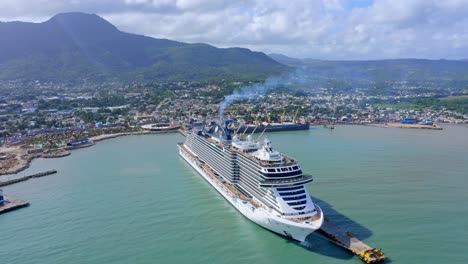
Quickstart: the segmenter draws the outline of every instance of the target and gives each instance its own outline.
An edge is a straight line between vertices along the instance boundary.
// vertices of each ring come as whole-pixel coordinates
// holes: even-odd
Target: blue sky
[[[374,1],[370,0],[358,0],[354,1],[348,1],[344,2],[344,8],[349,11],[350,11],[354,8],[360,8],[367,7],[372,5]]]
[[[165,38],[194,43],[201,42],[207,43],[220,47],[244,47],[268,53],[280,53],[295,57],[326,59],[367,59],[408,58],[453,59],[468,58],[468,0],[296,0],[290,1],[278,0],[78,0],[0,0],[0,21],[8,21],[17,20],[39,22],[47,20],[56,13],[78,11],[98,14],[124,31],[160,38]]]

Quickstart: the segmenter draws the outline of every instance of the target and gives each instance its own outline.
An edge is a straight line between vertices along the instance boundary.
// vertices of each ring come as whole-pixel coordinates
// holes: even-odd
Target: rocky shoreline
[[[21,157],[17,158],[16,157],[17,163],[13,166],[8,169],[8,167],[4,168],[0,168],[0,176],[3,175],[16,174],[30,167],[30,165],[33,159],[38,158],[58,158],[67,156],[71,155],[71,152],[67,150],[61,149],[57,150],[59,151],[50,152],[46,152],[35,154],[25,154],[18,150],[19,151],[19,155],[23,155]],[[15,160],[15,157],[11,158]]]

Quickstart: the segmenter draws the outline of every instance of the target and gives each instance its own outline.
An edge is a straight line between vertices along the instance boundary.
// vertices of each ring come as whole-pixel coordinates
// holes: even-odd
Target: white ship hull
[[[296,222],[280,217],[274,210],[261,206],[262,207],[254,206],[252,203],[244,201],[232,195],[227,191],[223,187],[221,184],[209,176],[201,167],[197,165],[197,161],[193,158],[185,154],[179,145],[179,154],[211,185],[228,201],[241,213],[246,217],[257,224],[269,230],[292,239],[302,242],[304,242],[307,236],[319,228],[323,221],[323,215],[321,210],[316,204],[317,213],[319,216],[316,221],[310,222],[311,221],[300,223]],[[188,149],[186,145],[183,146]]]

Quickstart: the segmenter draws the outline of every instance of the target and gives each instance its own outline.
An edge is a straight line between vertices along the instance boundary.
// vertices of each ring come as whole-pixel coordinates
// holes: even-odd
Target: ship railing
[[[285,214],[284,216],[288,218],[285,219],[287,219],[294,222],[301,223],[308,221],[312,222],[313,224],[317,226],[320,224],[320,220],[322,216],[322,213],[319,207],[316,207],[314,210],[303,213],[306,214],[314,213],[314,212],[316,213],[312,215],[307,217],[302,217],[301,218],[302,214],[288,215]],[[298,217],[290,218],[290,216],[300,216]]]
[[[261,187],[263,185],[279,185],[291,183],[308,182],[313,181],[313,176],[309,175],[302,175],[302,176],[294,178],[283,179],[267,180],[261,181],[260,183]]]
[[[217,174],[212,168],[205,164],[204,163],[203,168],[203,169],[211,178],[215,180],[224,187],[228,191],[233,195],[244,201],[250,201],[253,197],[249,195],[245,193],[244,193],[235,186],[232,184],[228,182],[222,177]],[[221,177],[222,181],[220,179]]]
[[[296,165],[297,161],[294,159],[286,155],[282,154],[280,155],[283,157],[282,160],[277,162],[271,163],[261,160],[252,155],[251,156],[251,152],[245,151],[231,145],[230,149],[243,155],[258,163],[264,167],[276,167],[279,165],[287,166],[292,165]]]
[[[231,184],[232,187],[235,188],[236,192],[240,193],[244,198],[243,200],[241,196],[241,198],[242,200],[249,201],[252,199],[252,196],[236,186]]]
[[[297,163],[297,161],[287,156],[283,155],[283,159],[280,161],[272,163],[265,161],[259,159],[249,153],[242,152],[241,150],[235,148],[231,148],[231,150],[235,151],[241,154],[244,154],[244,156],[259,164],[263,167],[272,167],[285,166],[296,165]]]
[[[302,213],[282,213],[282,215],[287,216],[300,216],[297,218],[291,218],[290,220],[297,222],[299,222],[307,220],[311,220],[315,218],[316,214],[315,214],[312,216],[303,217],[303,215],[313,213],[318,211],[315,209]]]
[[[211,136],[206,136],[205,138],[210,142],[220,146],[231,146],[231,144],[232,140],[220,139],[217,140],[212,138]]]
[[[297,164],[297,162],[296,161],[291,159],[286,156],[283,155],[283,159],[281,161],[272,163],[265,161],[259,159],[251,155],[247,155],[248,157],[261,165],[261,166],[266,167],[278,167],[279,165],[284,166],[288,166]]]

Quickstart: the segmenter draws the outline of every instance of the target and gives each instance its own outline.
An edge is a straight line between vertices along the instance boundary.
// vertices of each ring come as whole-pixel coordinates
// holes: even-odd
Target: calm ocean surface
[[[10,264],[93,263],[257,263],[362,263],[359,259],[317,235],[309,237],[313,249],[308,249],[257,226],[242,216],[190,167],[178,155],[176,143],[184,140],[179,134],[122,137],[100,142],[94,147],[73,151],[73,155],[59,159],[36,159],[25,174],[57,168],[58,174],[3,187],[6,195],[31,202],[31,207],[0,215],[0,263]],[[442,131],[390,129],[356,126],[337,126],[333,132],[319,127],[306,131],[278,133],[267,135],[278,149],[300,160],[304,171],[315,176],[315,182],[307,187],[327,216],[373,246],[382,248],[392,263],[467,263],[468,252],[468,127],[448,126]]]

